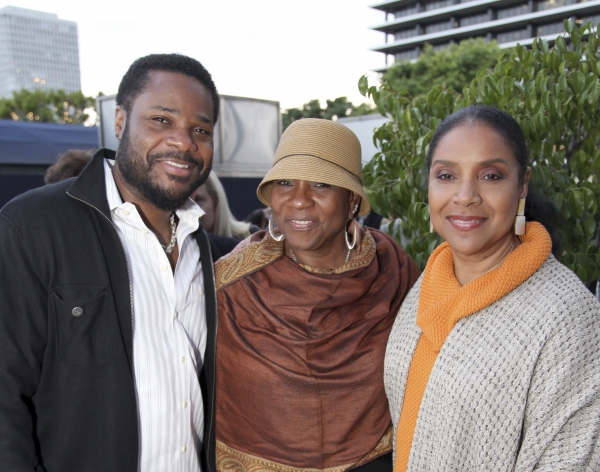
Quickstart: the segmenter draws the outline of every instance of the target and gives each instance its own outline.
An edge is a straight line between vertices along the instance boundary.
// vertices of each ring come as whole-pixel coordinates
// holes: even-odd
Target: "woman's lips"
[[[285,221],[287,222],[287,224],[295,230],[304,231],[306,231],[312,228],[315,224],[315,222],[311,220],[299,219],[289,219]]]
[[[487,218],[476,216],[471,216],[453,215],[447,217],[448,222],[456,229],[462,231],[467,231],[475,229],[483,225],[487,220]]]

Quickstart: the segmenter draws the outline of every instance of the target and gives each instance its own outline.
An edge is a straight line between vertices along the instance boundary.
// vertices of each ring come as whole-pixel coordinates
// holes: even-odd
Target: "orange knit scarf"
[[[394,472],[406,472],[416,424],[423,395],[437,356],[454,325],[462,318],[477,312],[503,297],[530,277],[544,262],[551,252],[551,240],[549,235],[541,224],[532,222],[527,224],[526,235],[521,237],[522,244],[506,257],[500,266],[465,285],[461,286],[454,274],[453,256],[449,245],[445,242],[438,247],[429,258],[423,277],[420,292],[416,321],[422,332],[416,347],[409,369],[406,388],[397,431]]]

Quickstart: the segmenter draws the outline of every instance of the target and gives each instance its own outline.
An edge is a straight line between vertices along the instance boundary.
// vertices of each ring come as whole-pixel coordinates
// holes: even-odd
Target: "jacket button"
[[[73,316],[78,317],[82,315],[83,313],[83,309],[80,307],[75,307],[74,309],[73,307],[72,314]]]

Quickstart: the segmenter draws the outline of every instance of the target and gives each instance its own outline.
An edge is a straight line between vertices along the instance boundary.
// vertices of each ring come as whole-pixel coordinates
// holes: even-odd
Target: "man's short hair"
[[[92,157],[92,151],[76,149],[71,149],[57,157],[57,162],[48,168],[44,177],[44,182],[47,184],[55,183],[71,177],[78,176],[85,167],[90,161]]]
[[[119,87],[116,99],[116,103],[125,110],[126,114],[130,112],[134,101],[143,91],[147,84],[150,71],[162,71],[183,74],[196,79],[210,91],[213,100],[214,120],[216,124],[219,114],[219,96],[215,85],[210,74],[198,60],[179,54],[152,54],[140,58],[133,62],[122,79]]]

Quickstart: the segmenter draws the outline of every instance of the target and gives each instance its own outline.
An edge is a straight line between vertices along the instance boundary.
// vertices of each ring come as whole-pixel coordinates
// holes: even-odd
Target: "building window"
[[[589,22],[592,22],[592,24],[595,28],[600,22],[600,15],[595,15],[582,17],[582,23],[585,24]]]
[[[504,43],[517,41],[528,38],[530,37],[528,29],[524,29],[520,30],[516,30],[508,32],[502,33],[497,34],[496,38],[498,43]]]
[[[562,22],[551,23],[553,24],[542,25],[537,27],[537,36],[543,36],[553,34],[559,34],[565,32],[563,22]]]
[[[537,2],[536,9],[538,11],[546,10],[565,6],[577,3],[576,0],[544,0]]]
[[[444,8],[450,6],[454,4],[454,0],[434,0],[436,1],[429,2],[425,4],[425,11],[440,9],[440,8]]]
[[[467,26],[481,23],[485,22],[490,21],[490,16],[487,12],[482,14],[465,17],[460,19],[460,26]]]
[[[395,18],[398,18],[411,15],[418,13],[419,13],[419,7],[418,5],[414,5],[414,6],[395,11],[394,14]]]
[[[395,53],[394,57],[396,62],[406,61],[409,60],[418,58],[419,52],[415,49],[412,50]]]
[[[410,29],[397,32],[394,35],[395,41],[399,41],[405,39],[416,36],[418,35],[418,31],[416,27]]]
[[[446,49],[449,45],[449,43],[442,43],[444,44],[433,45],[433,49],[437,51],[439,50]]]
[[[428,34],[434,33],[450,29],[453,27],[453,23],[450,21],[444,21],[446,22],[437,23],[425,26],[425,33]]]
[[[530,12],[527,4],[523,4],[518,6],[498,10],[497,15],[497,19],[503,19],[516,16],[523,15]]]

